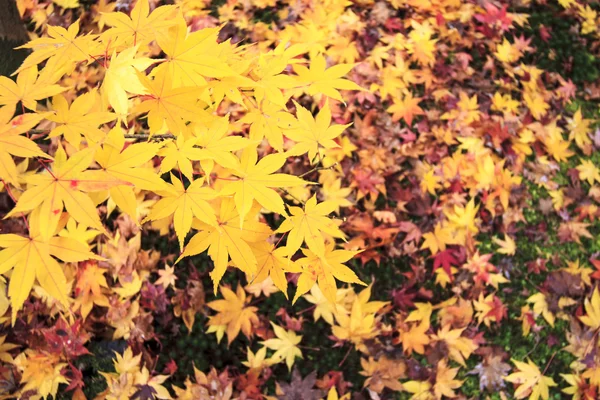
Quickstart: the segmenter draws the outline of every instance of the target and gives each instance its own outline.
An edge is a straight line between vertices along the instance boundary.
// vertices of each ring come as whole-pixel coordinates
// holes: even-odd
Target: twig
[[[342,367],[342,366],[345,362],[349,354],[352,349],[352,345],[350,345],[348,349],[348,350],[343,358],[338,365],[338,368]]]
[[[151,139],[155,140],[168,139],[174,139],[177,137],[176,136],[170,133],[166,133],[168,134],[158,134],[154,135],[146,134],[125,134],[124,137],[126,139],[133,139],[144,140]]]
[[[158,134],[154,135],[148,134],[124,134],[124,139],[133,139],[144,140],[151,139],[155,140],[168,139],[174,139],[177,137],[170,133],[165,134]],[[27,132],[34,134],[46,134],[50,132],[50,129],[32,129]]]
[[[558,350],[554,352],[551,357],[547,364],[542,373],[542,375],[545,375],[549,367],[552,362],[558,351]]]
[[[336,164],[333,165],[329,167],[321,167],[317,166],[306,172],[298,176],[299,178],[303,178],[305,176],[317,171],[325,170],[329,170],[333,168]]]
[[[280,188],[280,190],[293,199],[299,204],[305,205],[305,202],[299,199],[295,196],[290,193],[290,192],[283,188]]]

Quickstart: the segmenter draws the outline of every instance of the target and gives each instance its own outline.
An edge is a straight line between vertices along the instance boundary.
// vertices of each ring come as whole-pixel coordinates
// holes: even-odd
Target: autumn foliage
[[[17,0],[17,6],[30,31],[29,55],[11,77],[0,77],[0,269],[0,398],[149,399],[440,399],[444,398],[595,399],[600,395],[600,241],[600,181],[599,74],[575,75],[578,61],[600,66],[599,4],[575,0],[506,2],[458,0],[322,1],[138,1]],[[563,57],[556,44],[564,36],[586,51],[587,59]],[[538,15],[569,22],[566,29],[539,23]]]

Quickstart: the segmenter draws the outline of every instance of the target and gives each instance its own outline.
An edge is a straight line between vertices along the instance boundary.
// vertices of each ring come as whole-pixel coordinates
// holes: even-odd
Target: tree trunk
[[[0,75],[9,75],[15,71],[23,61],[28,53],[26,49],[14,50],[14,48],[24,44],[29,40],[27,32],[24,25],[21,20],[14,0],[0,0]]]

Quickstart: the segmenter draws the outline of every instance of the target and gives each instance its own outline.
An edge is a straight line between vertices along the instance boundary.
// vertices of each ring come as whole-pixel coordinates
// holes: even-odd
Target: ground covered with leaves
[[[99,0],[16,0],[18,9],[30,32],[29,55],[12,77],[0,77],[0,269],[0,398],[39,399],[419,399],[597,399],[600,395],[600,2],[579,0],[388,0],[119,1]]]

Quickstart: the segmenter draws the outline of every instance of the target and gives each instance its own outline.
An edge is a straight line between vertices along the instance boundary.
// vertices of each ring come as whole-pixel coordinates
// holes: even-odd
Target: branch
[[[124,139],[131,139],[146,140],[150,139],[155,140],[174,139],[177,137],[170,133],[165,134],[159,134],[155,135],[145,134],[124,134]],[[50,129],[31,129],[28,133],[35,134],[46,134],[50,132]]]
[[[155,135],[145,134],[125,134],[124,137],[126,139],[131,139],[146,140],[150,139],[155,140],[174,139],[177,138],[172,134],[169,133],[165,134],[159,134]]]

